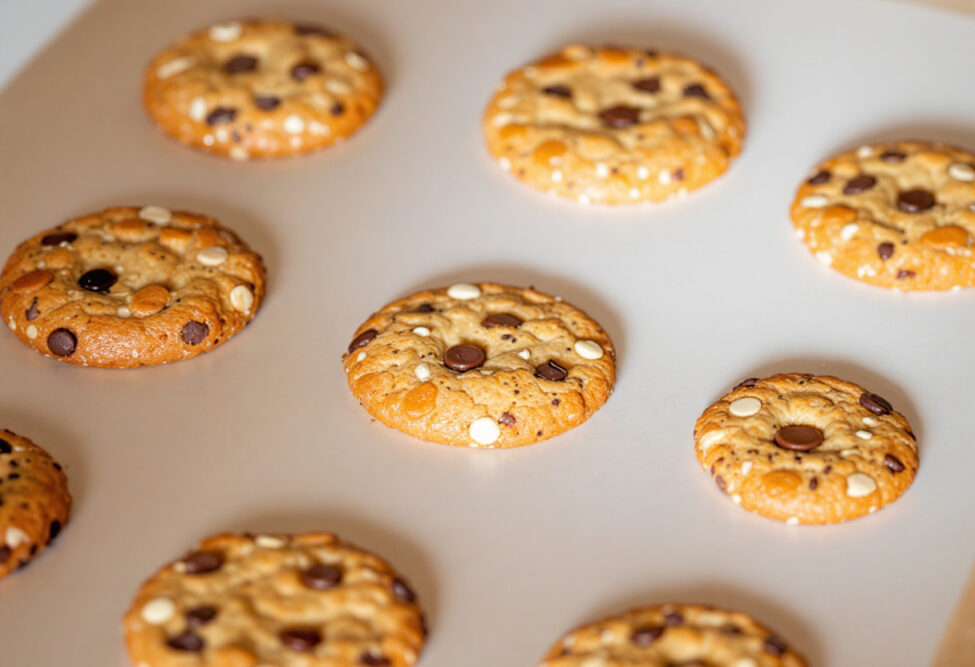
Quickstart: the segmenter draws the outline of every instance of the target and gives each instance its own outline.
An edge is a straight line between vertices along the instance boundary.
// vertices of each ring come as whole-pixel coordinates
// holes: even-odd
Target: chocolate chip
[[[51,332],[47,339],[47,345],[52,354],[61,357],[67,357],[73,354],[77,345],[76,335],[66,328],[58,328]]]
[[[899,209],[905,212],[913,213],[927,210],[933,207],[935,203],[935,199],[932,193],[924,189],[914,189],[899,193],[897,203]]]
[[[327,590],[332,588],[340,583],[343,575],[342,570],[336,567],[324,564],[315,564],[301,573],[300,578],[303,585],[310,589],[319,590]]]
[[[660,626],[647,626],[637,628],[632,632],[630,638],[633,643],[639,646],[648,646],[658,639],[663,635],[665,628]]]
[[[70,232],[54,232],[43,237],[41,241],[42,245],[47,246],[57,246],[63,243],[70,243],[77,239],[77,234]]]
[[[401,599],[409,603],[413,603],[416,599],[416,595],[408,585],[399,578],[396,578],[392,581],[391,586],[392,592]]]
[[[678,626],[684,624],[684,617],[680,613],[676,612],[670,612],[665,615],[664,621],[667,626]]]
[[[701,84],[695,83],[685,87],[683,91],[683,97],[697,97],[705,99],[710,99],[710,96],[706,90]]]
[[[510,426],[516,423],[516,419],[511,413],[506,411],[501,416],[498,421],[503,425]]]
[[[12,446],[6,440],[0,439],[0,454],[8,454],[12,452]]]
[[[190,345],[195,345],[200,343],[205,340],[209,333],[209,326],[204,323],[196,321],[190,321],[183,326],[181,333],[181,337],[184,342]]]
[[[732,625],[726,625],[721,628],[721,633],[727,635],[738,635],[742,634],[742,630],[738,626]]]
[[[893,255],[895,248],[894,244],[889,242],[882,242],[877,247],[877,252],[880,258],[885,261],[889,259]]]
[[[225,72],[234,74],[239,73],[251,72],[257,68],[258,61],[255,57],[243,54],[238,54],[226,61],[223,68]]]
[[[571,90],[568,86],[560,84],[548,86],[542,89],[542,93],[549,95],[562,98],[571,98],[572,94]]]
[[[351,352],[368,344],[378,336],[378,331],[374,329],[368,329],[356,337],[350,344],[347,351],[351,353]]]
[[[672,177],[677,181],[683,181],[685,177],[684,169],[679,168],[673,172]]]
[[[235,108],[219,107],[209,113],[206,117],[206,121],[208,125],[212,126],[229,123],[235,120],[238,111]]]
[[[185,557],[182,562],[185,566],[185,572],[188,574],[206,574],[220,569],[224,562],[224,557],[222,553],[215,551],[196,551]]]
[[[758,380],[758,378],[749,378],[742,381],[733,388],[732,390],[747,387],[754,387]]]
[[[40,313],[37,307],[38,299],[36,296],[28,308],[25,312],[25,317],[27,321],[33,321]]]
[[[477,346],[465,344],[460,344],[448,348],[444,353],[444,362],[447,367],[458,372],[464,372],[479,367],[485,362],[486,358],[484,350]]]
[[[336,33],[332,30],[321,25],[309,24],[296,24],[294,27],[296,34],[302,36],[317,36],[329,38],[334,37]]]
[[[912,278],[916,276],[915,272],[911,270],[899,270],[897,274],[897,279],[905,279]]]
[[[776,443],[780,448],[796,451],[809,451],[819,446],[823,441],[823,434],[818,428],[802,425],[789,425],[778,430],[774,437]]]
[[[192,628],[196,628],[209,624],[216,616],[218,611],[214,608],[209,606],[199,606],[186,611],[185,614],[187,625]]]
[[[386,666],[392,664],[389,659],[382,655],[375,654],[371,651],[366,651],[359,656],[359,663],[364,665],[379,666]]]
[[[481,323],[485,328],[504,327],[519,327],[523,322],[520,318],[506,313],[488,315]]]
[[[50,523],[49,528],[49,542],[54,540],[58,535],[62,529],[62,525],[60,521],[55,520]]]
[[[897,458],[890,454],[886,454],[884,460],[886,467],[893,473],[899,473],[905,470],[904,464]]]
[[[96,292],[106,292],[117,282],[118,278],[113,272],[106,269],[95,269],[86,272],[80,276],[78,283],[80,287],[86,290]]]
[[[293,66],[290,73],[292,78],[297,81],[302,81],[320,71],[320,66],[316,63],[307,61],[303,61]]]
[[[279,637],[284,646],[294,651],[301,652],[309,652],[322,641],[319,633],[313,630],[307,629],[288,629],[279,633]]]
[[[815,491],[818,487],[819,481],[818,483],[818,478],[814,477],[810,480],[809,485],[809,489]]]
[[[718,475],[714,477],[716,485],[723,491],[726,491],[727,487],[727,483],[721,475]],[[712,475],[713,473],[713,466],[712,468]]]
[[[659,77],[649,77],[651,78],[646,78],[635,81],[631,84],[633,88],[642,92],[651,93],[655,93],[660,90],[661,86]]]
[[[892,405],[882,397],[874,393],[866,392],[859,397],[859,404],[874,414],[882,416],[890,413],[893,409]]]
[[[190,631],[184,631],[183,633],[171,638],[166,642],[169,647],[175,650],[190,652],[199,652],[203,650],[205,643],[202,637]]]
[[[408,312],[413,313],[427,313],[434,312],[434,309],[432,305],[428,303],[423,303],[415,309]]]
[[[12,551],[9,546],[3,545],[5,546],[0,547],[0,565],[4,565],[8,562],[11,555],[12,555]]]
[[[281,104],[281,100],[279,97],[271,95],[256,96],[254,101],[256,106],[261,109],[267,111],[271,111],[277,108]]]
[[[807,183],[811,185],[818,185],[823,184],[829,181],[831,177],[831,172],[824,170],[817,173],[808,179]]]
[[[568,375],[568,371],[557,363],[550,360],[536,367],[535,372],[536,377],[552,381],[564,381]]]
[[[331,115],[336,116],[340,116],[345,112],[345,107],[342,102],[336,102],[331,106],[330,111]]]
[[[783,655],[787,650],[786,645],[778,638],[774,636],[771,636],[765,640],[763,647],[764,651],[772,655],[779,656]]]
[[[623,105],[618,105],[602,111],[599,115],[604,124],[611,127],[618,128],[626,128],[639,122],[639,109]]]
[[[9,480],[13,480],[20,479],[21,475],[18,473],[13,473],[8,475],[7,479]]]
[[[858,194],[866,191],[872,188],[877,182],[875,177],[868,175],[859,175],[848,181],[843,189],[843,194]]]
[[[888,163],[895,164],[903,162],[907,157],[905,153],[897,151],[886,151],[879,156],[881,161]]]

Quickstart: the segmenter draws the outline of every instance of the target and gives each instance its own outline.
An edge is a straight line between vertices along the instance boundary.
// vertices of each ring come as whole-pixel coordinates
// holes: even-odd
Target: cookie
[[[806,667],[806,661],[775,634],[744,613],[688,604],[665,604],[634,609],[572,631],[552,647],[539,667],[678,667]]]
[[[840,154],[819,165],[799,188],[791,212],[797,234],[819,261],[848,276],[872,285],[900,290],[944,290],[975,286],[975,155],[947,144],[906,141],[863,147]]]
[[[206,216],[149,206],[141,208],[117,207],[75,219],[36,235],[18,246],[0,274],[0,316],[21,341],[51,357],[74,364],[118,368],[160,364],[189,358],[213,349],[241,330],[254,317],[263,296],[265,271],[261,258],[232,232]]]
[[[384,424],[424,440],[462,446],[485,447],[513,447],[531,444],[556,435],[585,422],[607,399],[615,383],[615,351],[607,333],[585,313],[559,299],[534,290],[481,282],[423,291],[385,306],[359,327],[343,359],[351,391],[369,413]]]
[[[125,641],[133,664],[160,667],[188,665],[227,667],[266,665],[292,665],[329,667],[363,665],[406,667],[415,664],[425,639],[425,625],[413,590],[386,562],[325,532],[294,535],[218,535],[207,539],[181,559],[164,567],[142,585],[124,619]]]
[[[507,75],[484,113],[483,128],[488,150],[503,168],[537,189],[584,203],[619,204],[663,200],[695,190],[723,174],[741,150],[746,126],[739,103],[727,85],[716,74],[692,59],[662,51],[571,45],[557,53]]]
[[[919,465],[917,442],[906,419],[883,398],[853,383],[828,376],[789,373],[745,380],[708,408],[697,421],[694,433],[698,460],[704,469],[709,471],[718,487],[743,509],[791,524],[822,524],[842,522],[871,513],[900,497],[914,481]]]
[[[60,465],[44,450],[29,440],[0,428],[0,578],[26,565],[46,548],[59,534],[67,522],[72,500],[67,485],[67,479]]]
[[[239,160],[281,157],[308,153],[342,140],[360,128],[374,112],[382,97],[383,83],[376,66],[352,40],[322,26],[267,20],[221,22],[198,32],[169,47],[151,61],[145,75],[144,104],[153,120],[164,132],[184,144]]]

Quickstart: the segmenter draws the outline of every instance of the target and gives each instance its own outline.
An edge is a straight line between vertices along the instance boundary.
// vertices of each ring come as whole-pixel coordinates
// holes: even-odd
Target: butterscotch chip
[[[694,432],[696,453],[703,468],[710,472],[718,487],[744,509],[791,524],[819,524],[840,522],[868,514],[898,499],[913,482],[919,464],[917,443],[907,421],[883,398],[855,384],[832,377],[797,374],[779,374],[763,379],[752,378],[743,382],[707,409],[697,421]]]
[[[656,201],[685,194],[719,177],[741,150],[746,126],[737,100],[727,85],[717,75],[692,59],[665,52],[570,45],[559,53],[510,73],[500,84],[484,115],[483,128],[489,152],[505,169],[537,189],[585,203],[617,204]]]
[[[265,271],[261,258],[231,232],[206,216],[154,207],[139,208],[117,207],[70,221],[53,230],[37,235],[18,246],[0,274],[0,314],[7,325],[22,341],[41,352],[70,363],[116,368],[158,364],[189,358],[216,347],[241,330],[252,319],[263,296]],[[219,249],[222,259],[219,263],[200,261],[200,253],[216,254]]]
[[[584,422],[605,403],[615,383],[615,351],[607,333],[580,309],[535,290],[488,283],[472,284],[461,283],[448,288],[423,291],[387,305],[364,322],[356,332],[343,359],[349,386],[364,408],[382,423],[424,440],[462,446],[489,447],[517,447],[553,437]]]

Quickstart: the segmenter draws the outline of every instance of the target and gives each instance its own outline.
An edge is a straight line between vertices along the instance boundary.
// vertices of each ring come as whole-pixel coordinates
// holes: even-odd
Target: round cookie
[[[67,522],[72,500],[67,485],[67,479],[61,467],[47,452],[30,441],[4,429],[0,429],[0,578],[26,565],[56,538]]]
[[[182,143],[239,160],[282,157],[306,153],[334,144],[355,132],[373,114],[382,96],[383,84],[375,65],[352,40],[321,26],[266,20],[220,22],[171,46],[152,60],[145,75],[144,104],[153,120],[168,134]]]
[[[584,203],[620,204],[662,200],[683,195],[719,177],[741,151],[746,125],[738,102],[729,87],[709,69],[689,58],[661,51],[569,45],[560,52],[511,73],[503,80],[484,114],[483,128],[488,150],[503,168],[537,189]]]
[[[900,497],[914,481],[919,464],[917,443],[908,423],[885,399],[857,385],[833,377],[790,373],[743,381],[705,411],[697,421],[694,433],[697,457],[703,468],[709,471],[720,489],[746,510],[791,524],[824,524],[841,522],[869,514]]]
[[[125,640],[132,663],[157,667],[192,665],[221,667],[263,665],[291,665],[331,667],[339,665],[381,665],[389,667],[408,667],[416,662],[425,639],[425,624],[412,589],[386,562],[325,532],[294,535],[218,535],[204,540],[196,550],[163,568],[142,585],[124,619]]]
[[[975,154],[941,143],[902,141],[850,150],[821,163],[799,188],[790,213],[798,234],[819,261],[846,275],[872,285],[903,290],[944,290],[975,286]]]
[[[688,604],[666,604],[634,609],[579,628],[571,632],[551,648],[539,667],[588,667],[595,665],[608,667],[806,667],[806,661],[783,642],[779,637],[744,613]]]
[[[462,446],[487,447],[513,447],[531,444],[556,435],[585,422],[607,400],[615,381],[615,351],[607,333],[581,310],[536,290],[484,283],[454,285],[448,288],[423,291],[385,306],[359,327],[343,359],[351,391],[369,413],[384,424],[424,440]]]
[[[73,364],[118,368],[160,364],[189,358],[210,350],[240,331],[254,316],[264,293],[264,268],[261,258],[233,233],[208,217],[149,206],[143,208],[117,207],[78,218],[41,233],[19,245],[0,274],[0,315],[11,330],[25,343],[47,355]]]

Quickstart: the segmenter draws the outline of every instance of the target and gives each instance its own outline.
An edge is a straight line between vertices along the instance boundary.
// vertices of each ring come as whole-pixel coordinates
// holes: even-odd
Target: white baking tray
[[[823,157],[872,140],[920,136],[975,147],[970,63],[975,62],[975,22],[949,13],[885,2],[558,0],[303,2],[256,0],[105,0],[82,16],[0,93],[0,255],[39,230],[108,205],[152,203],[210,213],[234,228],[264,255],[270,272],[268,299],[248,330],[210,355],[165,367],[124,371],[77,368],[41,357],[7,334],[0,336],[0,423],[34,439],[67,465],[76,508],[58,543],[24,571],[0,581],[0,663],[13,666],[126,665],[119,620],[143,578],[207,534],[228,530],[282,531],[331,530],[388,558],[415,583],[432,628],[422,667],[532,666],[563,631],[627,606],[673,599],[742,608],[773,627],[817,665],[917,666],[931,663],[975,554],[975,448],[973,444],[975,291],[903,295],[861,285],[817,264],[793,234],[787,210],[797,184]],[[361,320],[393,298],[459,280],[493,280],[550,291],[588,311],[608,329],[619,348],[619,383],[610,401],[587,424],[555,439],[515,451],[471,451],[420,442],[371,421],[346,388],[339,357]],[[683,201],[613,210],[556,201],[522,186],[488,159],[480,135],[481,111],[503,73],[573,40],[644,45],[682,51],[714,66],[740,94],[750,126],[744,153],[724,178]],[[151,125],[140,105],[141,71],[152,54],[189,30],[226,17],[265,14],[322,21],[356,36],[380,63],[390,88],[378,115],[348,143],[308,158],[238,165],[172,143]],[[699,412],[741,378],[786,370],[837,374],[885,396],[909,418],[919,438],[922,464],[916,483],[902,499],[872,516],[835,527],[790,527],[743,512],[722,495],[695,461],[691,432]]]

